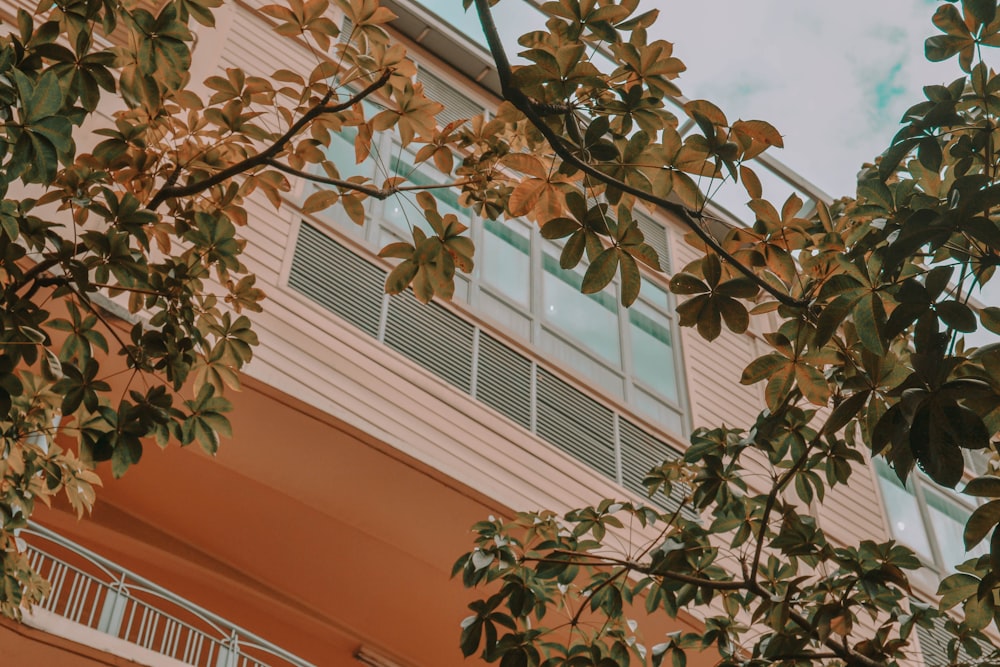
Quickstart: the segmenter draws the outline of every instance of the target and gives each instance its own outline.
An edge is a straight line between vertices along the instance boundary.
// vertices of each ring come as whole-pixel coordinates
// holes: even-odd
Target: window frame
[[[977,498],[960,494],[957,490],[944,488],[936,484],[916,468],[908,477],[906,485],[902,485],[894,471],[882,457],[872,457],[872,466],[879,492],[890,537],[913,550],[924,564],[940,575],[947,575],[954,571],[955,564],[948,563],[942,550],[941,541],[931,515],[932,510],[927,499],[928,493],[935,494],[945,502],[961,510],[967,519],[981,503]],[[886,501],[884,484],[891,484],[907,493],[916,505],[930,552],[931,562],[911,544],[897,535],[891,508]],[[974,550],[965,552],[965,556],[959,563],[982,555],[985,544],[981,542]],[[966,476],[962,481],[967,481],[970,473],[968,458]]]
[[[666,394],[639,376],[631,336],[629,309],[622,306],[617,298],[620,288],[618,277],[612,281],[615,297],[619,364],[614,364],[586,344],[586,340],[546,319],[543,310],[544,253],[548,250],[558,256],[562,246],[542,238],[537,225],[519,220],[497,220],[502,225],[519,224],[528,230],[528,303],[524,305],[483,280],[481,265],[485,258],[478,256],[473,274],[456,273],[454,300],[464,302],[476,313],[534,349],[543,350],[546,339],[567,347],[567,352],[586,362],[586,369],[578,363],[564,362],[560,367],[566,372],[629,406],[648,419],[664,422],[668,430],[687,435],[691,429],[691,414],[674,299],[665,282],[653,279],[643,270],[644,283],[666,294],[667,308],[640,292],[639,300],[660,318],[668,333],[674,395]],[[413,242],[405,230],[392,222],[386,212],[394,198],[365,200],[365,223],[359,226],[332,208],[313,215],[376,250],[393,241]],[[392,165],[409,162],[432,179],[437,170],[430,162],[414,163],[415,152],[400,145],[394,133],[384,132],[373,137],[370,163],[362,173],[377,185],[393,174]],[[484,248],[485,218],[468,209],[460,221],[469,227],[469,234],[477,249]],[[506,323],[488,299],[495,300],[511,317],[526,323],[521,329]],[[302,199],[326,186],[306,181],[300,192]],[[423,217],[415,205],[403,214],[410,226]],[[583,271],[587,264],[585,259],[576,270]]]

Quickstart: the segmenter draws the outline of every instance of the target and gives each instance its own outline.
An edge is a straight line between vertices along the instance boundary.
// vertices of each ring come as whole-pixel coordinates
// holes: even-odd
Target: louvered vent
[[[444,105],[444,110],[438,114],[438,120],[440,124],[445,125],[460,119],[470,119],[483,113],[483,108],[458,93],[453,86],[425,70],[418,70],[417,80],[423,84],[425,94],[431,99]]]
[[[680,454],[670,447],[647,433],[627,420],[622,418],[619,422],[622,468],[622,482],[625,487],[643,497],[648,497],[648,492],[642,481],[650,470],[662,464],[664,460],[673,460],[679,458]],[[689,493],[690,489],[687,485],[676,485],[669,497],[659,491],[650,499],[657,505],[669,511],[676,510],[685,496]],[[686,508],[682,513],[686,519],[698,520],[697,512]]]
[[[545,370],[539,369],[537,377],[537,431],[538,435],[609,477],[615,479],[614,442],[612,412],[606,408]]]
[[[645,215],[635,212],[634,216],[639,229],[645,238],[645,242],[653,248],[657,253],[659,257],[661,267],[668,275],[671,274],[670,259],[666,230],[662,225]]]
[[[343,20],[341,27],[341,32],[339,36],[339,41],[342,43],[348,43],[350,39],[353,28],[353,23],[351,19],[346,16]]]
[[[475,326],[435,303],[425,305],[418,303],[410,291],[389,299],[383,336],[385,343],[465,392],[470,392],[473,364],[477,364],[475,397],[525,428],[532,429],[532,372],[536,378],[534,432],[540,437],[612,479],[617,479],[613,411],[529,360],[498,339],[479,331],[478,355],[473,358]],[[315,227],[304,222],[300,226],[289,276],[289,286],[371,335],[378,338],[383,311],[385,271],[354,254]],[[680,456],[676,451],[624,418],[619,417],[619,440],[623,486],[643,496],[647,495],[642,480],[648,471],[666,459]],[[689,489],[677,488],[670,498],[660,493],[651,500],[668,511],[676,508]],[[685,511],[686,518],[698,520],[696,512]]]
[[[419,304],[411,291],[390,298],[385,334],[385,343],[466,392],[470,392],[474,326],[436,304]]]
[[[943,666],[953,664],[948,658],[947,644],[955,637],[945,629],[945,621],[939,618],[934,620],[934,627],[929,630],[917,624],[916,631],[919,639],[924,665],[931,667]],[[996,649],[990,645],[981,643],[982,657],[974,660],[964,649],[960,647],[957,664],[985,664],[996,665]]]
[[[530,361],[487,334],[480,333],[476,389],[476,398],[497,410],[525,428],[530,428],[531,402],[530,386],[532,369]]]
[[[289,285],[372,336],[377,336],[384,293],[385,272],[357,256],[312,226],[302,222],[296,244],[289,279]]]

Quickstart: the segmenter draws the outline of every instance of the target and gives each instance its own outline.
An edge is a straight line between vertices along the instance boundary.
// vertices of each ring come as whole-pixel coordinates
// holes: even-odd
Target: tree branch
[[[594,588],[590,590],[590,597],[591,599],[604,588],[615,583],[620,577],[628,572],[628,567],[622,567],[618,572],[610,576],[603,582]],[[573,628],[577,627],[584,611],[589,606],[585,603],[581,603],[571,619],[570,624]]]
[[[709,247],[729,264],[782,304],[794,307],[806,307],[810,302],[805,299],[796,299],[776,289],[724,249],[716,238],[702,227],[703,213],[690,210],[681,205],[650,193],[606,174],[575,155],[564,145],[561,136],[547,125],[537,110],[534,102],[512,84],[512,69],[501,42],[487,0],[475,0],[477,11],[492,55],[497,66],[503,97],[519,109],[545,138],[559,157],[591,177],[656,206],[676,216]]]
[[[599,562],[577,562],[581,565],[594,565],[621,566],[640,573],[652,576],[716,590],[747,590],[747,581],[719,581],[673,572],[661,572],[651,567],[643,565],[634,561],[620,559],[608,556],[602,556],[557,549],[553,549],[551,553]],[[572,561],[531,557],[524,556],[521,561],[528,562],[536,562],[567,563]]]
[[[13,288],[14,292],[18,291],[31,282],[36,280],[46,272],[58,265],[62,262],[85,252],[88,248],[82,241],[75,245],[70,253],[64,253],[60,250],[56,255],[49,257],[38,262],[23,273],[20,278],[8,285],[8,289]],[[29,292],[33,294],[38,288],[32,287]]]
[[[767,498],[761,520],[760,532],[757,536],[757,542],[748,580],[756,582],[764,543],[764,539],[768,526],[769,516],[772,511],[777,500],[777,496],[800,469],[807,459],[819,436],[816,437],[806,447],[801,457],[775,482]]]
[[[329,90],[320,103],[310,109],[283,134],[264,150],[206,178],[183,186],[166,185],[154,195],[147,206],[148,210],[154,210],[165,201],[170,198],[191,196],[221,183],[233,177],[266,164],[268,160],[280,153],[287,143],[301,131],[311,121],[324,114],[342,111],[365,99],[387,83],[394,70],[386,68],[379,77],[359,92],[344,102],[333,105],[328,104],[333,92]]]
[[[65,276],[39,276],[34,278],[33,284],[21,298],[28,300],[32,299],[39,289],[43,287],[49,287],[69,284],[69,279]]]
[[[376,199],[383,200],[401,192],[416,191],[421,191],[459,187],[473,182],[470,178],[452,183],[420,185],[398,186],[386,188],[378,188],[345,180],[315,174],[294,168],[279,162],[274,158],[266,160],[266,164],[282,172],[314,182],[359,192]]]
[[[384,200],[394,193],[394,189],[382,189],[341,179],[333,178],[311,173],[291,167],[279,162],[274,158],[265,159],[265,164],[287,174],[305,179],[314,182],[359,192],[376,199]]]

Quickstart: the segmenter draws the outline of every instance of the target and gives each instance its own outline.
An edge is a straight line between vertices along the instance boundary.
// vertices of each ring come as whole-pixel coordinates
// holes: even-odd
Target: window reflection
[[[644,280],[639,302],[627,310],[618,303],[616,282],[596,295],[580,294],[583,271],[562,271],[558,261],[559,248],[541,238],[535,226],[518,219],[497,221],[481,219],[460,204],[460,190],[440,186],[453,180],[429,162],[415,164],[415,154],[388,134],[374,137],[371,154],[361,165],[355,164],[356,128],[346,127],[332,135],[326,156],[337,166],[341,177],[364,176],[381,185],[387,177],[401,176],[406,186],[433,186],[424,191],[435,197],[440,215],[454,214],[464,226],[482,225],[471,236],[477,243],[474,274],[470,276],[456,274],[456,299],[473,305],[500,326],[534,346],[552,362],[577,372],[606,393],[625,399],[670,430],[681,431],[683,420],[671,330],[672,300],[666,291]],[[417,201],[418,190],[407,190],[381,201],[369,201],[371,218],[364,228],[348,227],[379,248],[397,241],[411,242],[411,229],[418,226],[428,235],[434,234]],[[347,221],[341,210],[330,215],[339,221]]]
[[[417,203],[417,191],[399,192],[384,201],[383,216],[387,222],[401,230],[409,231],[412,226],[418,226],[430,235],[434,233],[424,217],[423,210]],[[415,166],[412,155],[404,151],[398,156],[394,156],[390,162],[391,174],[402,176],[407,179],[406,185],[425,186],[436,186],[447,182],[447,177],[439,172],[431,170],[424,165]],[[450,213],[456,215],[463,224],[468,225],[468,212],[459,205],[457,191],[451,188],[433,188],[426,190],[434,196],[438,204],[438,211],[442,217]]]
[[[674,400],[678,399],[674,358],[671,342],[670,331],[664,318],[649,306],[641,301],[636,301],[628,311],[631,349],[636,376],[658,392]]]
[[[502,222],[491,220],[484,221],[483,246],[480,259],[483,281],[520,304],[528,307],[530,298],[530,245],[529,230],[515,221]]]
[[[933,553],[930,546],[930,541],[915,497],[901,485],[894,471],[882,459],[877,459],[875,463],[893,537],[912,549],[928,562],[933,562]]]
[[[543,300],[543,315],[546,321],[573,335],[580,342],[603,358],[616,364],[621,364],[620,345],[618,331],[618,312],[613,285],[596,294],[585,295],[581,293],[582,276],[578,272],[562,270],[556,257],[544,253]]]
[[[908,478],[907,489],[901,485],[895,473],[884,460],[877,458],[874,462],[883,496],[893,537],[916,551],[925,561],[934,565],[942,572],[952,572],[957,565],[969,559],[987,553],[988,547],[983,543],[967,553],[964,546],[964,535],[965,523],[973,510],[954,495],[936,487],[916,472]],[[932,546],[937,548],[937,557]]]
[[[965,524],[970,514],[970,510],[964,506],[930,488],[925,483],[924,492],[930,520],[946,569],[950,571],[957,565],[970,558],[982,555],[988,551],[987,542],[983,542],[967,554],[964,544],[964,534]]]

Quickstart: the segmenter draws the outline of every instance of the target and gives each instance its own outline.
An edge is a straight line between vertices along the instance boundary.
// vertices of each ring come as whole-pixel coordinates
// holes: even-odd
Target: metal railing
[[[37,524],[22,531],[31,567],[49,582],[50,590],[38,607],[68,620],[185,664],[197,667],[314,667],[310,663],[142,577]]]

